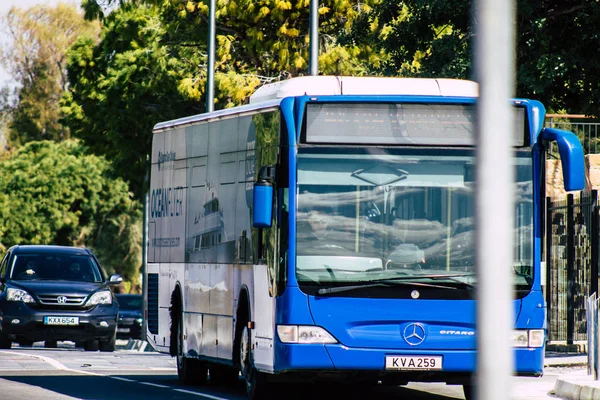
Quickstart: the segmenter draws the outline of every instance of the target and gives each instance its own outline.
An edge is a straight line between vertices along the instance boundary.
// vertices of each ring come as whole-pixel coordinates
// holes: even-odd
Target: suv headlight
[[[112,293],[109,291],[100,291],[95,293],[94,293],[87,302],[86,305],[92,306],[90,305],[107,304],[112,304]]]
[[[6,297],[7,301],[21,301],[25,303],[34,303],[35,301],[31,295],[26,291],[21,289],[13,288],[8,288],[7,291]]]
[[[314,343],[337,343],[337,341],[331,334],[321,327],[315,326],[280,325],[277,325],[277,331],[280,342],[287,343],[311,344]]]

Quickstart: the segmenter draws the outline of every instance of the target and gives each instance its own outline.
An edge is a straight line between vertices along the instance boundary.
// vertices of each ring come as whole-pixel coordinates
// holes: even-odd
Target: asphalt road
[[[121,350],[112,353],[86,352],[68,343],[59,343],[59,349],[45,349],[37,344],[32,347],[21,348],[13,344],[13,349],[0,351],[0,400],[52,400],[91,399],[95,400],[144,399],[191,399],[240,400],[245,399],[244,386],[241,380],[233,387],[197,386],[183,386],[178,383],[175,362],[172,357],[154,352],[140,352]],[[440,384],[411,384],[399,387],[378,387],[367,391],[341,386],[332,387],[314,386],[308,383],[303,385],[285,386],[285,399],[331,399],[331,391],[337,394],[335,398],[348,399],[396,399],[443,400],[464,398],[461,386]],[[513,378],[513,384],[506,398],[512,400],[557,399],[550,394],[560,370],[550,367],[542,378]]]

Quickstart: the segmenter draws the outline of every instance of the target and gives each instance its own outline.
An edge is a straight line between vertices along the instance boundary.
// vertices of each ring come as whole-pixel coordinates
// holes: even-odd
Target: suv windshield
[[[10,273],[10,278],[14,280],[58,280],[88,282],[102,282],[102,275],[93,257],[78,255],[58,254],[44,253],[42,254],[19,254],[15,256]]]

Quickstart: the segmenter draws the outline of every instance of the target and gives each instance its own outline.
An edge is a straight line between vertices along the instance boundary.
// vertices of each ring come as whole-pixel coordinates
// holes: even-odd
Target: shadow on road
[[[204,394],[206,399],[219,400],[245,400],[245,388],[242,380],[230,387],[202,386],[183,386],[179,384],[175,375],[87,375],[79,374],[67,375],[43,374],[45,375],[15,376],[1,376],[3,390],[15,386],[24,396],[27,389],[23,385],[44,391],[44,399],[54,398],[64,400],[70,398],[86,400],[157,399],[202,399]],[[332,391],[336,398],[361,400],[375,398],[379,400],[392,399],[439,400],[462,399],[462,389],[458,386],[448,394],[448,386],[442,395],[406,387],[360,387],[344,385],[314,385],[308,384],[278,385],[280,395],[272,399],[299,400],[330,400]],[[26,399],[23,395],[8,398]],[[32,399],[40,396],[32,393]],[[11,381],[20,385],[10,385]]]

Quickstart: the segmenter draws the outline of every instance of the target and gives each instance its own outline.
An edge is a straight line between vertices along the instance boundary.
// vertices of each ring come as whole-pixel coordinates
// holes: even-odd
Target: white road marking
[[[56,360],[48,357],[32,354],[22,353],[10,351],[0,351],[0,353],[11,355],[16,355],[35,358],[39,359],[51,365],[56,369],[93,376],[110,378],[113,379],[126,382],[134,382],[145,385],[161,388],[170,389],[178,392],[195,395],[197,396],[214,400],[228,400],[226,398],[215,396],[209,394],[182,389],[173,388],[167,385],[163,385],[149,382],[138,381],[130,379],[86,371],[73,369],[68,367]]]
[[[50,358],[48,357],[30,354],[14,352],[10,351],[0,351],[0,353],[8,354],[13,355],[17,355],[31,357],[39,359],[51,365],[56,369],[61,370],[69,370],[71,369],[67,367],[58,361]]]
[[[119,377],[114,376],[110,376],[110,378],[121,381],[128,382],[136,382],[135,380]]]
[[[175,391],[183,393],[190,394],[198,396],[215,400],[226,400],[228,399],[216,396],[215,396],[204,393],[191,391],[183,389],[172,389]]]
[[[170,386],[159,384],[148,382],[138,381],[138,383],[145,385],[157,387],[162,388],[170,388]]]

